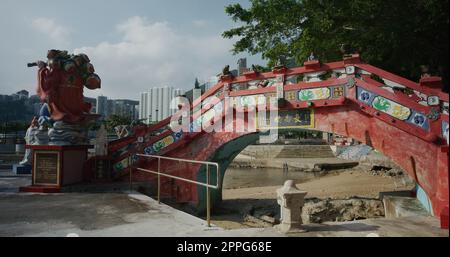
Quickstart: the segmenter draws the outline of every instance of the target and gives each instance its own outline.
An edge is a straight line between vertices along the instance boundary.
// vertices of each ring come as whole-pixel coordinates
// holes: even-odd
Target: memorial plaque
[[[34,185],[54,185],[59,186],[60,159],[60,153],[58,152],[44,151],[46,152],[39,151],[35,151],[34,158],[34,170],[33,168],[34,176]]]
[[[270,112],[266,112],[265,118],[263,115],[261,116],[258,115],[257,122],[257,129],[277,129],[300,128],[314,128],[314,113],[312,109],[299,109],[297,110],[285,110],[279,111],[277,117],[270,117]]]

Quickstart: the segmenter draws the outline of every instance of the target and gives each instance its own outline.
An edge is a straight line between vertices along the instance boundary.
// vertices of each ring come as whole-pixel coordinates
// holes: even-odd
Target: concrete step
[[[252,145],[243,150],[241,153],[247,155],[257,158],[331,158],[335,156],[329,145],[263,145]]]
[[[276,156],[276,158],[328,158],[335,157],[332,150],[331,150],[330,146],[326,145],[321,145],[319,146],[311,146],[291,147],[287,147],[282,149]]]

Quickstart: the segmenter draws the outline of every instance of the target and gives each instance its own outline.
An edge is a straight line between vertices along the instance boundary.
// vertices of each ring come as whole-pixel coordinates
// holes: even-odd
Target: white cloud
[[[194,20],[193,23],[194,26],[198,28],[204,28],[208,26],[208,22],[205,20]]]
[[[37,31],[44,34],[50,38],[53,41],[59,44],[67,44],[69,35],[69,29],[59,24],[53,19],[42,17],[33,20],[31,26]]]
[[[132,17],[115,27],[121,36],[121,41],[116,43],[102,42],[95,46],[88,46],[75,49],[74,53],[86,53],[90,58],[102,80],[102,89],[87,94],[96,95],[102,94],[114,98],[127,98],[138,99],[140,93],[156,86],[172,86],[187,89],[193,87],[195,77],[202,79],[218,74],[223,66],[227,64],[233,65],[235,57],[231,55],[230,51],[233,42],[222,38],[219,31],[216,35],[198,37],[172,28],[168,22],[150,22],[144,17]]]

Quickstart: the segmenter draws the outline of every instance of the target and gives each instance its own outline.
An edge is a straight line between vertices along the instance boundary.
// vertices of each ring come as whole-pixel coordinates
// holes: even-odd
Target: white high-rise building
[[[211,77],[210,77],[208,81],[205,84],[205,92],[216,85],[219,81],[219,77],[217,76],[213,76]]]
[[[141,97],[139,103],[139,119],[145,119],[149,117],[149,115],[147,107],[148,100],[149,94],[147,93],[141,93]],[[148,120],[144,121],[147,122],[148,122]]]
[[[175,89],[172,87],[155,87],[157,88],[152,88],[147,92],[141,93],[140,101],[139,106],[139,119],[141,119],[147,124],[160,121],[170,116],[176,112],[176,110],[171,109],[170,106],[172,99],[180,95],[184,94],[184,90],[180,89]]]

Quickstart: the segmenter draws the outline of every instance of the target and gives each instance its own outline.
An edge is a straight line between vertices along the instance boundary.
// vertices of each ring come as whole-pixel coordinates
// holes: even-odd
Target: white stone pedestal
[[[304,198],[308,192],[299,190],[295,185],[294,180],[287,180],[282,188],[277,190],[277,201],[281,208],[281,221],[279,225],[275,226],[280,232],[285,233],[294,233],[307,232],[302,226],[302,220],[301,216],[302,212],[302,208],[304,204]]]

